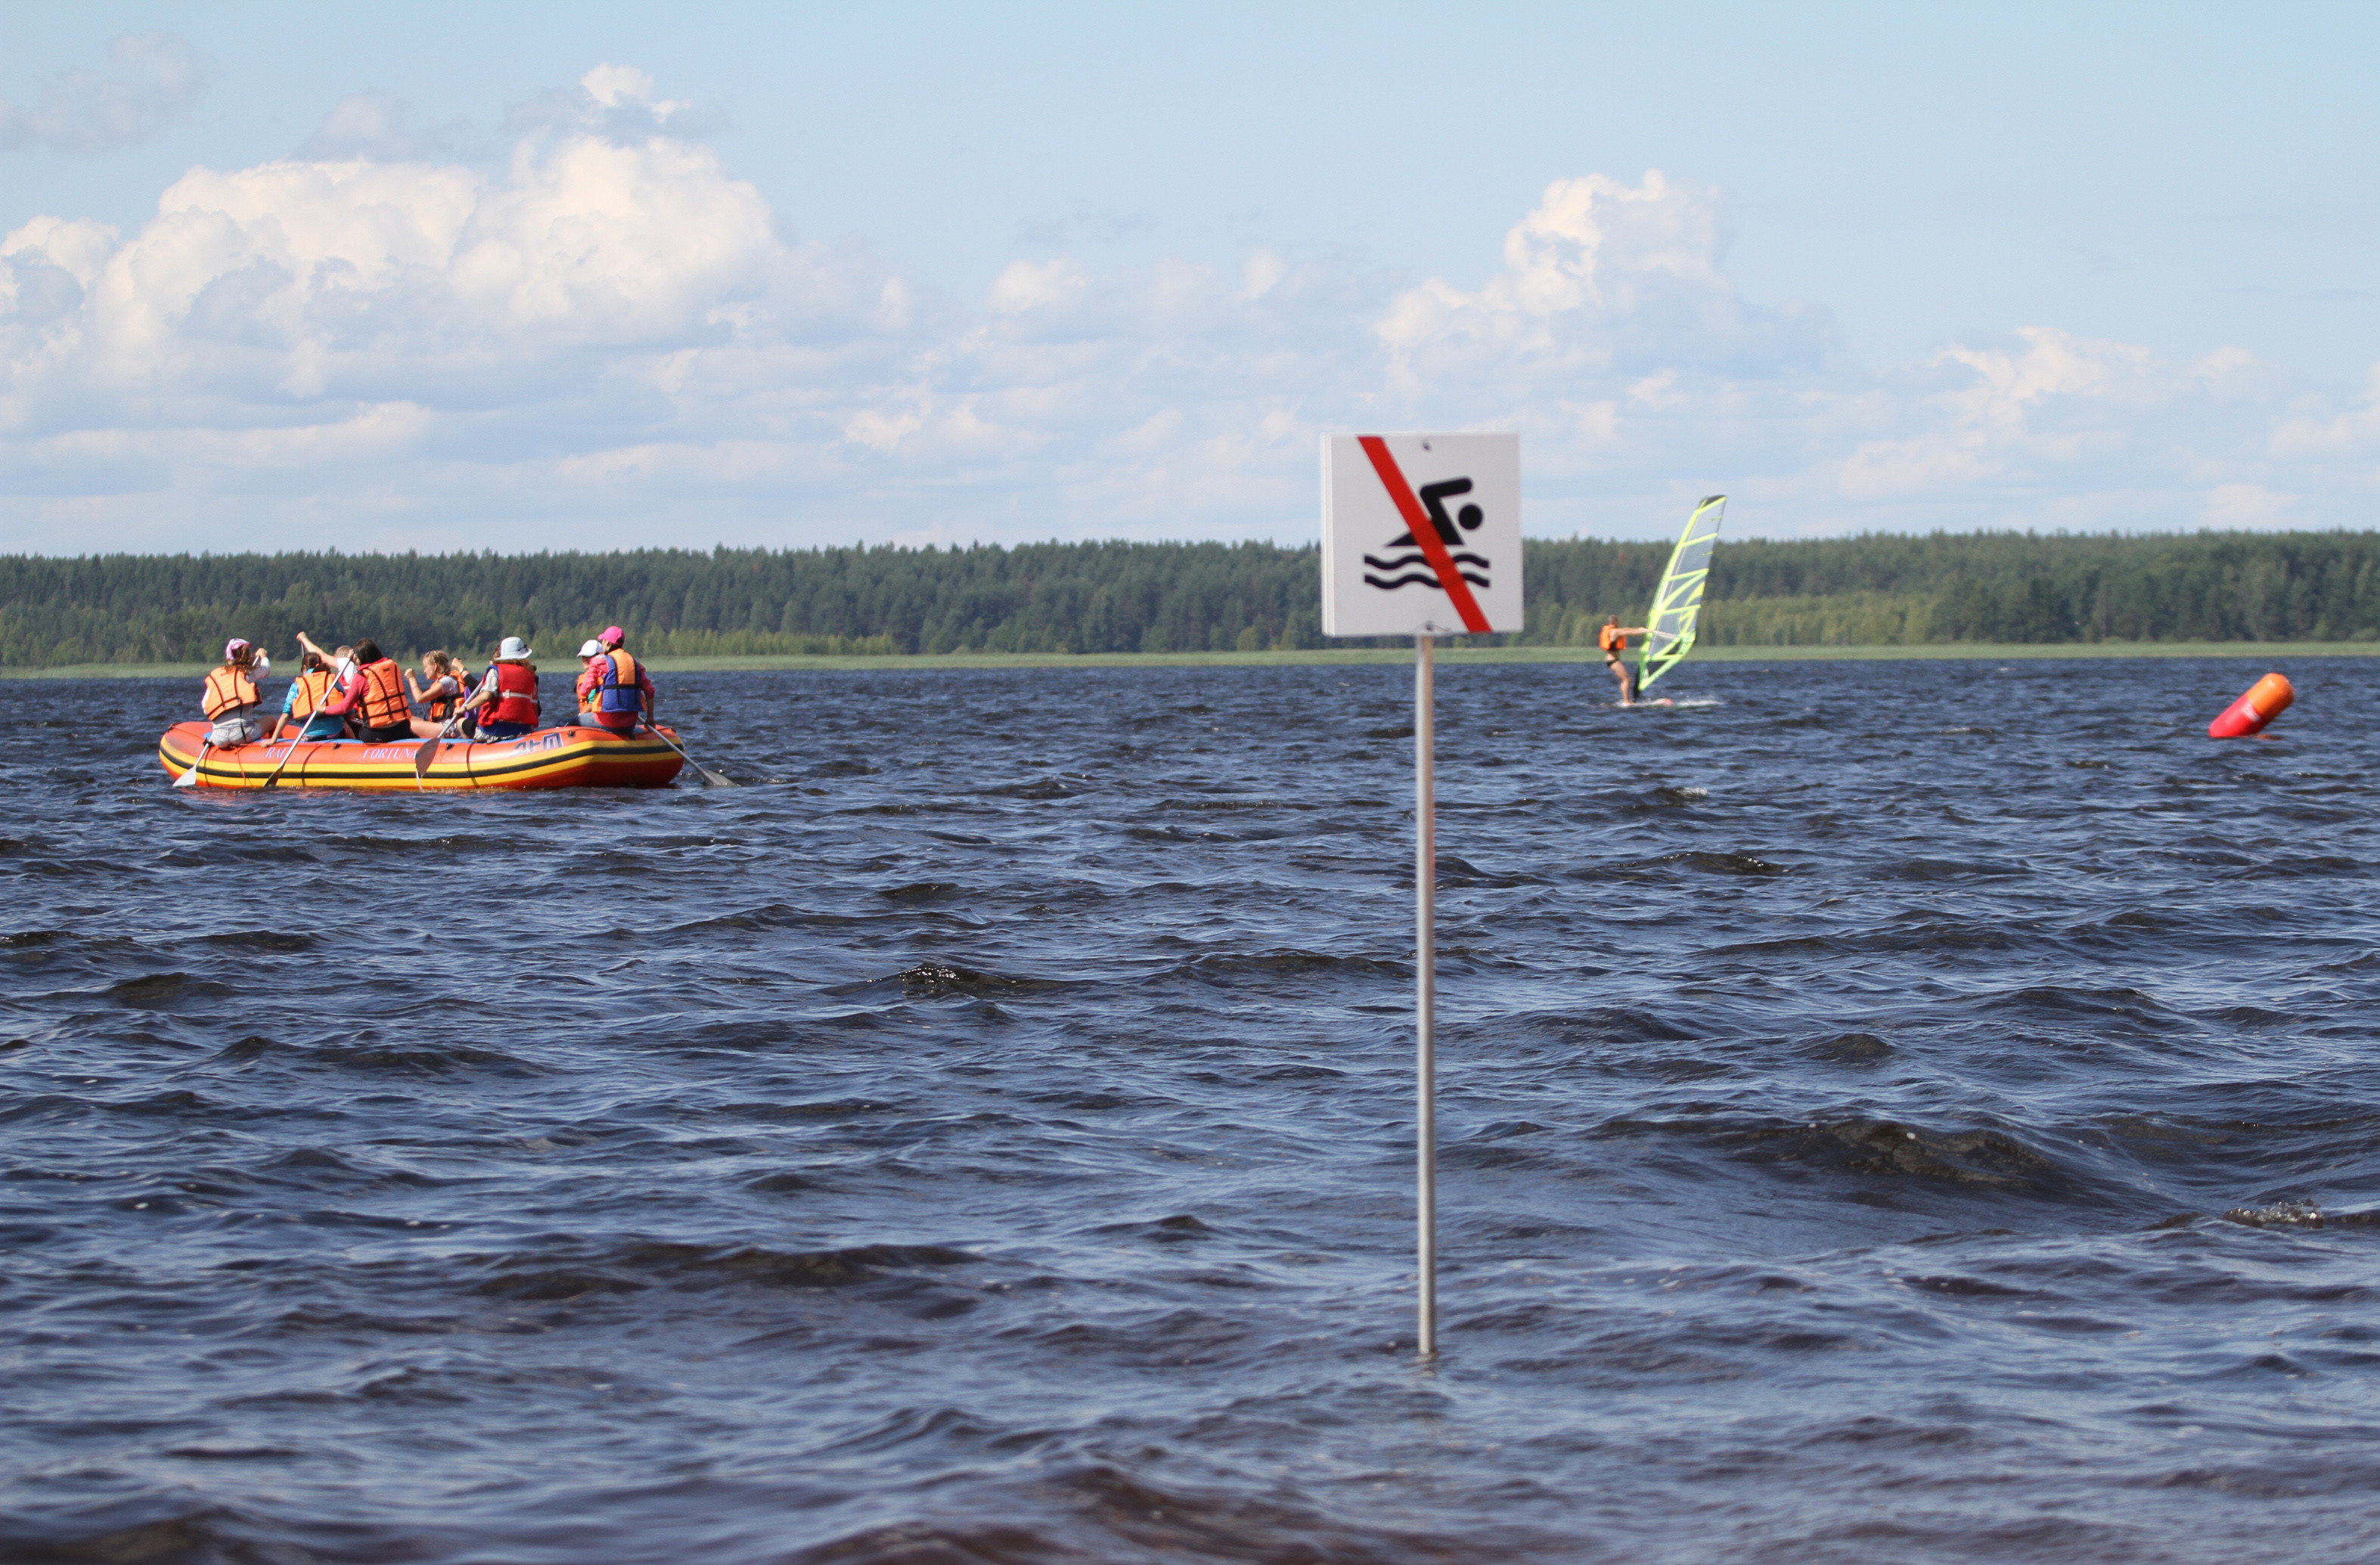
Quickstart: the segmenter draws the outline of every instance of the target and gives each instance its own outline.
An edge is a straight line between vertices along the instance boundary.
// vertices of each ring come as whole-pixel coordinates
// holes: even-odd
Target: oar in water
[[[680,746],[656,726],[647,724],[648,729],[675,751],[702,776],[708,787],[732,787],[739,785],[723,774],[701,766]]]
[[[413,767],[418,787],[423,784],[428,768],[434,759],[437,750],[455,730],[455,722],[451,719],[437,734],[425,740],[417,749],[414,757]]]
[[[200,749],[189,767],[175,780],[172,786],[176,788],[194,787],[198,782],[200,764],[212,746],[211,736],[201,742]]]
[[[261,787],[268,789],[276,786],[278,779],[302,740],[306,730],[311,723],[321,706],[337,687],[339,682],[353,666],[353,659],[347,659],[341,661],[330,685],[326,686],[322,697],[300,721],[298,731],[291,735],[289,748]],[[302,668],[299,677],[303,677]]]

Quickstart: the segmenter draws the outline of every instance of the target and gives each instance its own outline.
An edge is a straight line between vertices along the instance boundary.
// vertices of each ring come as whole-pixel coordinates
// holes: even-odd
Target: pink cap
[[[251,643],[244,638],[233,638],[227,642],[224,654],[226,661],[235,660],[241,651],[250,649]]]
[[[625,632],[621,627],[614,625],[605,629],[598,638],[608,647],[620,645],[625,639]]]

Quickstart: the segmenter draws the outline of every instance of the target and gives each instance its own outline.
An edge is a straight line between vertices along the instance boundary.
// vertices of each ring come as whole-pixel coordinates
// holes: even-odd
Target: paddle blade
[[[203,744],[199,753],[186,771],[175,779],[172,786],[176,788],[194,787],[199,780],[200,763],[210,746]]]
[[[723,774],[704,767],[694,759],[685,747],[657,727],[649,726],[645,731],[660,738],[687,764],[692,767],[704,781],[707,787],[733,787],[740,785]]]
[[[442,742],[442,736],[433,735],[417,747],[413,762],[413,770],[418,782],[424,779]]]

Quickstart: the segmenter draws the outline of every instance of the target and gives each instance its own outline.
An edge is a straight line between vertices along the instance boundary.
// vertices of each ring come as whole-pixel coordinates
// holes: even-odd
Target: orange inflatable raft
[[[2276,717],[2293,702],[2295,692],[2289,679],[2277,673],[2268,673],[2255,683],[2252,686],[2208,724],[2209,736],[2217,739],[2255,735]]]
[[[661,787],[670,785],[684,763],[678,752],[651,730],[640,728],[632,739],[577,727],[540,730],[515,739],[441,743],[424,775],[417,780],[413,765],[420,740],[367,745],[350,741],[261,742],[200,750],[210,727],[201,722],[174,725],[159,741],[160,764],[178,780],[195,761],[199,769],[196,786],[260,789],[277,773],[276,787],[396,790],[533,789],[570,787]]]

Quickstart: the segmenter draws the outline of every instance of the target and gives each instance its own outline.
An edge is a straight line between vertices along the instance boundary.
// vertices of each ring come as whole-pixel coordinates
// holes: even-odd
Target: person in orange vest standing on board
[[[506,739],[527,734],[540,726],[541,710],[532,651],[519,637],[507,637],[501,642],[494,660],[477,690],[459,710],[474,715],[479,734],[484,739]]]
[[[369,744],[385,744],[414,737],[403,672],[396,662],[383,654],[373,640],[366,637],[355,643],[349,670],[330,701],[320,710],[326,715],[357,718],[359,738]],[[302,631],[298,638],[306,651],[322,653]]]
[[[1635,693],[1634,680],[1624,661],[1628,637],[1648,635],[1647,627],[1622,627],[1617,615],[1611,615],[1598,631],[1598,645],[1606,659],[1608,668],[1613,673],[1620,685],[1621,699],[1619,704],[1625,707],[1633,705]]]
[[[263,737],[264,724],[260,713],[261,694],[256,680],[258,673],[269,671],[270,663],[249,640],[235,637],[226,644],[224,662],[207,673],[202,698],[202,710],[212,725],[207,742],[211,746],[225,747],[252,742]]]
[[[617,625],[607,628],[599,638],[602,650],[589,661],[587,672],[590,707],[587,715],[607,732],[625,737],[632,736],[640,718],[650,724],[653,720],[655,691],[649,674],[622,645],[625,633]]]

